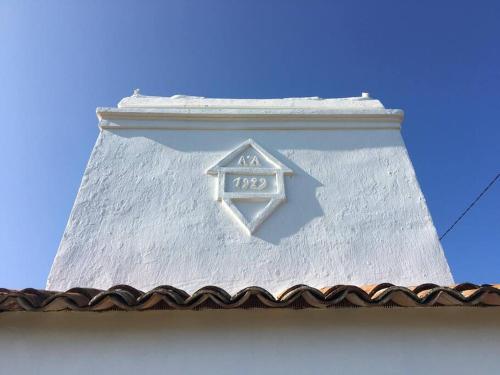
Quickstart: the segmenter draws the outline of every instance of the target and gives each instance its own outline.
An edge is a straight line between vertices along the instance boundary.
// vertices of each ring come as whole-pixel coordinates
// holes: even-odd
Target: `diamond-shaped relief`
[[[287,167],[250,138],[230,152],[216,164],[207,170],[207,174],[217,176],[218,180],[217,189],[217,200],[221,201],[229,210],[250,235],[263,223],[278,206],[286,200],[284,175],[292,175],[293,171]]]

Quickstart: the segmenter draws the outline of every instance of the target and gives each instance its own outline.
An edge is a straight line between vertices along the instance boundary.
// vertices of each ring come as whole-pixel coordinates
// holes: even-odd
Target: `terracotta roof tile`
[[[0,289],[0,312],[13,311],[96,311],[119,310],[133,311],[156,310],[243,309],[260,308],[288,308],[292,309],[313,308],[380,307],[429,307],[448,306],[483,307],[500,306],[500,285],[478,285],[467,283],[449,287],[432,284],[424,284],[414,287],[403,287],[385,283],[383,284],[363,286],[341,285],[318,289],[304,285],[293,286],[276,297],[263,288],[252,286],[231,295],[223,289],[213,286],[203,287],[191,295],[184,291],[171,286],[160,286],[148,292],[143,292],[127,285],[118,285],[106,290],[87,288],[73,288],[65,292],[61,292],[31,289],[16,290]]]

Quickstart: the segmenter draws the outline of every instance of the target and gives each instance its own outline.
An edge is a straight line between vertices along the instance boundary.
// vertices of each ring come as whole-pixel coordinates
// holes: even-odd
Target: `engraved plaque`
[[[284,175],[290,175],[294,172],[284,165],[251,139],[249,139],[237,147],[217,163],[207,170],[208,174],[217,176],[218,180],[217,189],[217,199],[228,208],[240,224],[246,229],[249,234],[253,233],[272,212],[282,203],[286,200]]]
[[[277,192],[277,177],[269,175],[260,175],[257,173],[250,175],[239,173],[227,173],[225,177],[225,192],[246,192],[255,193],[262,192],[266,193]]]

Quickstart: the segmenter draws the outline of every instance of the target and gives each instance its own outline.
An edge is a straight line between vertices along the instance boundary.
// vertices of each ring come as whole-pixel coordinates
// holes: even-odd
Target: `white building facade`
[[[113,373],[130,375],[139,373],[184,374],[460,374],[496,374],[499,370],[500,345],[499,340],[500,328],[499,308],[444,307],[440,308],[370,308],[322,310],[227,310],[82,313],[74,312],[39,313],[0,313],[1,374],[85,374]]]
[[[179,96],[166,98],[136,95],[121,100],[117,108],[99,108],[97,112],[101,131],[91,156],[47,284],[48,289],[64,290],[76,286],[106,288],[118,284],[127,284],[145,290],[165,283],[192,292],[206,285],[216,285],[233,293],[252,284],[278,293],[295,284],[307,284],[317,288],[337,284],[372,284],[387,282],[402,285],[415,285],[426,282],[449,285],[453,280],[400,133],[403,111],[387,109],[378,101],[367,96],[339,99],[300,98],[290,99],[213,99]],[[218,165],[227,171],[219,174],[212,168]]]
[[[97,108],[100,130],[47,282],[47,290],[0,290],[0,374],[174,373],[189,374],[327,374],[491,374],[500,372],[500,285],[453,284],[453,279],[400,133],[403,112],[386,108],[368,95],[339,99],[301,98],[277,99],[211,99],[185,96],[153,97],[135,94],[122,100],[116,108]]]

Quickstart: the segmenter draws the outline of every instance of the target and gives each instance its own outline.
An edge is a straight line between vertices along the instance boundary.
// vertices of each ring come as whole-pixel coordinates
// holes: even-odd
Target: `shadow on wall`
[[[167,130],[137,129],[129,129],[113,130],[107,129],[105,131],[124,138],[144,137],[176,150],[184,152],[220,152],[220,158],[247,139],[252,138],[274,156],[275,150],[309,150],[328,151],[357,150],[367,148],[374,148],[395,147],[403,145],[400,131],[395,129],[373,130],[344,130],[322,131],[307,130],[301,131],[253,131],[243,130],[239,131]]]
[[[281,239],[285,238],[297,232],[308,223],[317,217],[322,217],[324,213],[318,201],[316,190],[323,185],[317,180],[306,172],[296,164],[276,151],[272,154],[283,163],[293,170],[294,175],[285,178],[285,188],[287,199],[266,221],[253,235],[253,236],[278,246]]]

